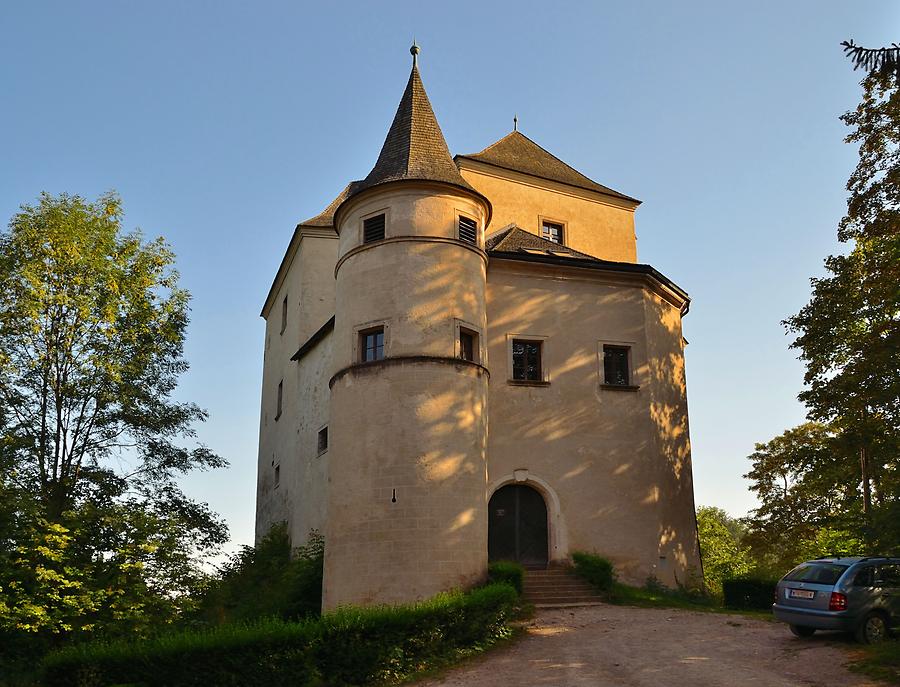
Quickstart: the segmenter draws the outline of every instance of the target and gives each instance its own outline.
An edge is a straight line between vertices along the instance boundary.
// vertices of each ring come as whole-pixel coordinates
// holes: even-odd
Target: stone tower
[[[418,47],[412,46],[414,67],[376,164],[364,180],[350,185],[333,218],[338,237],[332,367],[330,390],[329,466],[326,499],[324,608],[351,603],[388,603],[426,597],[450,588],[471,584],[483,576],[487,565],[486,466],[488,370],[483,364],[486,326],[486,265],[483,236],[491,216],[491,203],[465,180],[451,157],[421,81],[416,62]]]

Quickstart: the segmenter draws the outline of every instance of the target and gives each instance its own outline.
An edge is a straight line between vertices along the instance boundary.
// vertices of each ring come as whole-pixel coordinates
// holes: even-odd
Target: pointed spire
[[[354,193],[378,184],[403,180],[426,180],[443,182],[474,191],[472,187],[464,180],[452,158],[426,93],[418,70],[417,61],[419,46],[414,42],[410,49],[413,59],[411,74],[377,161],[367,178],[355,189]]]

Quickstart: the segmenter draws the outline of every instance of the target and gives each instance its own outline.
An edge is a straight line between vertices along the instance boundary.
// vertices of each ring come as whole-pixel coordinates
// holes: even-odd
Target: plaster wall
[[[487,371],[481,365],[456,359],[459,322],[484,336],[486,256],[480,247],[460,242],[456,236],[459,212],[479,221],[479,245],[486,209],[481,202],[466,195],[445,192],[447,187],[406,184],[363,197],[339,212],[340,256],[337,266],[330,446],[323,606],[406,602],[424,598],[453,587],[474,584],[486,571],[485,448],[487,429]],[[385,330],[384,360],[359,364],[359,329],[381,325]],[[378,212],[386,213],[386,239],[360,246],[364,218]]]
[[[564,224],[564,245],[602,259],[633,263],[637,261],[636,239],[634,225],[634,210],[636,204],[551,182],[545,182],[530,176],[480,165],[476,170],[470,162],[461,161],[461,175],[476,189],[491,200],[493,214],[488,234],[513,223],[522,229],[540,236],[542,219]]]
[[[330,345],[323,341],[311,353],[312,359],[301,366],[290,359],[303,343],[334,314],[334,284],[333,269],[337,251],[337,234],[305,236],[301,234],[299,245],[287,270],[266,319],[257,482],[256,540],[264,535],[273,523],[284,520],[291,523],[291,532],[301,538],[292,540],[298,545],[305,541],[309,529],[304,523],[322,522],[324,514],[313,516],[312,511],[324,507],[324,498],[319,505],[297,492],[298,479],[307,479],[311,476],[299,477],[300,451],[298,434],[305,423],[318,422],[323,408],[327,409],[327,379],[324,387],[325,395],[311,389],[316,374],[326,374],[330,369]],[[282,385],[282,411],[277,419],[277,398],[279,381]],[[286,326],[282,332],[282,306],[286,296],[288,301]],[[279,485],[275,486],[275,466],[280,466]],[[296,513],[305,511],[309,515],[301,515],[295,526]],[[322,367],[321,373],[315,370],[316,365]]]
[[[458,217],[461,213],[477,221],[479,229],[478,245],[483,246],[483,235],[487,212],[483,202],[467,195],[450,192],[446,186],[427,182],[408,181],[397,185],[388,185],[377,193],[364,193],[357,199],[351,199],[340,211],[338,232],[340,236],[339,259],[343,257],[353,249],[363,244],[363,222],[365,218],[382,212],[386,214],[385,236],[389,239],[397,237],[441,237],[456,240]]]
[[[400,361],[389,365],[361,365],[338,379],[332,389],[331,439],[323,603],[325,610],[343,604],[399,603],[428,598],[441,591],[481,581],[487,566],[487,531],[485,502],[486,374],[481,368],[466,363],[430,364]]]
[[[476,201],[450,194],[437,194],[432,190],[410,189],[371,196],[351,209],[341,221],[340,256],[337,267],[336,317],[333,369],[337,371],[358,360],[358,331],[368,326],[383,325],[385,329],[385,356],[456,356],[456,328],[460,321],[482,334],[485,327],[485,287],[486,257],[482,249],[456,240],[457,217],[460,212],[479,220],[480,235],[485,209]],[[382,210],[387,216],[385,241],[361,245],[362,218]]]
[[[611,558],[624,580],[641,583],[652,573],[668,585],[684,579],[690,567],[699,568],[693,513],[679,309],[660,299],[637,280],[616,279],[603,273],[492,260],[489,268],[487,299],[491,423],[488,444],[488,482],[496,489],[505,477],[516,474],[543,493],[550,508],[551,559],[563,560],[574,549],[594,551]],[[533,386],[510,383],[508,340],[514,335],[545,336],[543,357],[550,384]],[[633,392],[602,387],[602,343],[631,345]],[[557,499],[559,512],[554,512],[552,500]]]

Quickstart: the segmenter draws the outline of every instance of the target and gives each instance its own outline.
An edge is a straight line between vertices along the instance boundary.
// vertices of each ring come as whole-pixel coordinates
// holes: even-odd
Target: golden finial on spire
[[[412,45],[410,48],[410,52],[413,57],[413,66],[417,66],[417,57],[420,51],[420,47],[416,44],[415,37]]]
[[[517,127],[518,125],[518,119],[517,114],[514,114],[513,120],[514,126],[514,131],[515,133],[518,129]]]

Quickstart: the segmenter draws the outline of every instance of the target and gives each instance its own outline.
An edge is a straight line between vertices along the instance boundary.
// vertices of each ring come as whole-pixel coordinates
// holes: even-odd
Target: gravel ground
[[[783,624],[737,616],[667,609],[651,609],[605,605],[589,607],[541,610],[526,627],[527,635],[505,648],[501,648],[438,677],[418,683],[417,687],[460,686],[518,687],[532,685],[611,687],[659,687],[663,685],[698,687],[794,687],[798,686],[835,687],[860,687],[881,684],[848,671],[843,665],[853,656],[854,644],[842,634],[818,633],[811,639],[796,639]]]

